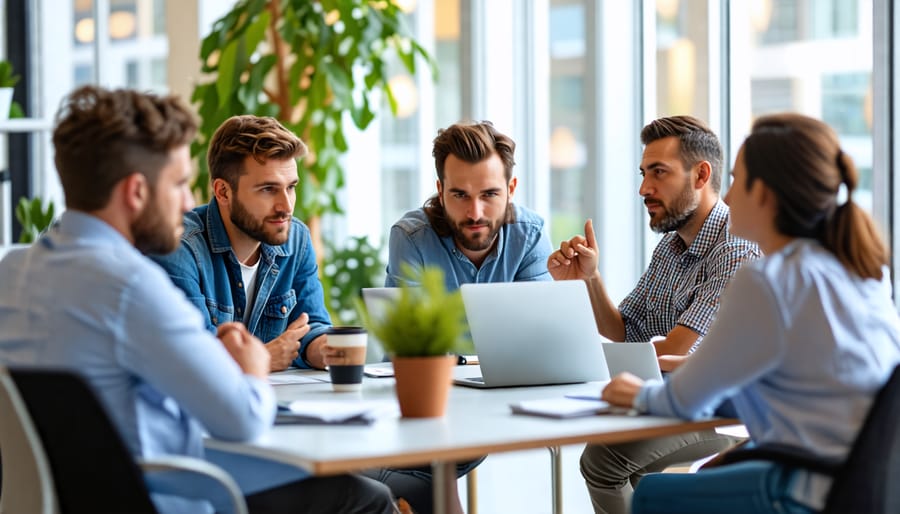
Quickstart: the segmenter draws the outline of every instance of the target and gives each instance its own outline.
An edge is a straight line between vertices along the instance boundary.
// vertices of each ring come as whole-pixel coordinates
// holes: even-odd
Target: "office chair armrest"
[[[842,459],[831,459],[816,455],[802,448],[788,445],[773,443],[768,443],[755,446],[743,447],[723,453],[720,457],[717,465],[726,465],[751,460],[763,460],[775,462],[784,465],[799,467],[831,476],[835,475],[843,463]]]
[[[182,456],[166,456],[149,459],[138,459],[137,461],[144,474],[145,482],[152,493],[168,494],[190,498],[207,500],[211,502],[218,513],[248,514],[248,510],[244,497],[238,485],[228,473],[218,466],[200,459]]]

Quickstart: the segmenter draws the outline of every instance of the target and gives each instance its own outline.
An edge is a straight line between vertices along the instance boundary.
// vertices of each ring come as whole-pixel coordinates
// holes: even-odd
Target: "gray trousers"
[[[246,497],[249,513],[256,514],[300,513],[317,514],[325,513],[356,514],[395,514],[392,496],[387,486],[369,478],[356,475],[341,475],[329,477],[315,477],[259,492]]]
[[[595,513],[600,514],[627,514],[630,510],[631,496],[634,488],[643,476],[649,473],[658,472],[673,464],[698,460],[716,453],[737,443],[738,439],[717,433],[713,430],[702,431],[614,445],[588,445],[582,454],[580,462],[581,472],[586,482]]]

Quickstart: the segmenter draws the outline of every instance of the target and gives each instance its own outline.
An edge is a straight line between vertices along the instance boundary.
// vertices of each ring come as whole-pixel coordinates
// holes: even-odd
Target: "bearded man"
[[[582,279],[587,283],[599,332],[613,341],[653,341],[663,370],[669,369],[671,362],[665,356],[687,354],[701,342],[716,315],[722,291],[743,262],[761,255],[756,245],[729,233],[729,209],[720,198],[723,153],[717,136],[701,121],[688,115],[656,119],[641,130],[641,141],[645,145],[640,168],[643,179],[639,191],[650,216],[650,228],[664,235],[655,249],[649,266],[634,289],[617,307],[609,297],[598,269],[599,254],[591,220],[586,221],[585,233],[564,241],[548,260],[548,270],[555,279]],[[734,441],[711,430],[612,446],[588,445],[582,456],[581,466],[596,513],[627,513],[632,489],[645,473],[659,471],[672,464],[699,459],[727,447]]]
[[[518,180],[513,174],[515,141],[497,130],[490,121],[475,123],[457,123],[439,131],[433,143],[433,154],[437,176],[437,193],[428,199],[423,207],[407,213],[390,228],[389,257],[385,286],[418,285],[405,271],[411,268],[413,276],[426,265],[443,269],[447,290],[456,290],[464,283],[489,283],[551,279],[546,263],[552,249],[544,230],[544,220],[534,212],[512,203]],[[366,474],[387,484],[394,490],[412,490],[417,482],[430,478],[430,468],[426,466],[418,469],[388,469]],[[458,513],[462,511],[454,481],[476,467],[483,459],[458,464],[456,474],[449,486]],[[415,512],[429,514],[432,510],[425,498],[411,498]]]
[[[512,203],[518,180],[513,176],[515,141],[500,132],[488,121],[477,123],[458,123],[439,131],[433,143],[433,154],[437,176],[437,193],[428,199],[422,208],[408,212],[393,225],[390,234],[386,286],[394,287],[411,280],[403,271],[408,266],[417,271],[426,266],[436,266],[444,270],[447,289],[454,290],[463,284],[541,280],[550,280],[546,264],[552,249],[543,231],[544,221],[538,214]]]
[[[264,458],[252,458],[203,448],[204,434],[230,441],[251,441],[266,433],[276,415],[276,394],[267,381],[270,359],[261,342],[238,323],[221,323],[219,333],[207,330],[205,321],[166,276],[143,252],[172,252],[185,235],[181,217],[194,206],[189,184],[192,173],[189,146],[198,125],[189,108],[178,98],[124,89],[114,90],[85,85],[67,96],[56,116],[53,134],[54,158],[67,205],[59,222],[31,246],[10,252],[0,264],[0,365],[73,370],[86,380],[102,402],[127,447],[136,458],[188,456],[209,461],[224,468],[240,487],[251,513],[395,512],[391,492],[384,485],[360,476],[311,477],[307,471]],[[147,482],[157,511],[163,514],[214,512],[220,492],[184,472],[172,477]],[[167,483],[165,489],[154,488],[152,483]]]
[[[213,196],[211,203],[193,209],[184,216],[184,231],[179,249],[172,254],[152,256],[202,313],[209,331],[226,322],[242,322],[252,334],[264,342],[271,357],[271,372],[294,366],[324,369],[328,328],[331,324],[325,303],[309,229],[293,215],[298,180],[297,159],[306,155],[307,149],[302,141],[273,118],[243,115],[229,118],[217,130],[211,140],[207,157]]]

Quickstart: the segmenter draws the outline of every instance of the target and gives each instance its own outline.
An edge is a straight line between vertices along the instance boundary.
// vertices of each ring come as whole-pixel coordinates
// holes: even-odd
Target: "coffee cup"
[[[327,344],[338,351],[342,364],[332,364],[328,366],[332,384],[333,390],[338,392],[357,391],[361,388],[363,376],[363,370],[366,358],[367,338],[367,333],[365,328],[357,326],[333,326],[327,332]]]

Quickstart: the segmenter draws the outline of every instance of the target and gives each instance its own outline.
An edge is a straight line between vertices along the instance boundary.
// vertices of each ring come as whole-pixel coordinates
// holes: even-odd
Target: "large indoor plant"
[[[455,354],[470,353],[473,346],[467,335],[467,325],[463,301],[459,291],[447,292],[443,272],[437,267],[426,267],[414,278],[410,269],[404,271],[419,287],[402,286],[397,299],[386,306],[381,316],[376,319],[364,312],[366,326],[381,343],[386,354],[390,355],[394,367],[398,400],[402,415],[406,417],[436,417],[444,414],[452,378],[452,371],[457,359]]]
[[[323,251],[319,219],[323,213],[340,212],[337,195],[344,185],[344,173],[340,158],[348,149],[345,128],[346,113],[358,129],[365,129],[375,117],[385,96],[392,112],[396,112],[397,101],[390,87],[388,74],[392,64],[399,62],[411,73],[415,73],[418,57],[430,64],[432,76],[436,74],[433,60],[411,34],[406,25],[406,15],[389,0],[239,0],[225,16],[215,22],[211,33],[204,38],[201,47],[202,71],[211,79],[196,85],[192,97],[201,118],[201,127],[191,153],[199,158],[199,174],[194,188],[203,201],[209,198],[208,175],[205,158],[211,135],[224,120],[235,114],[252,114],[275,117],[307,143],[311,154],[298,162],[300,179],[295,214],[310,227],[317,254],[321,259]]]

